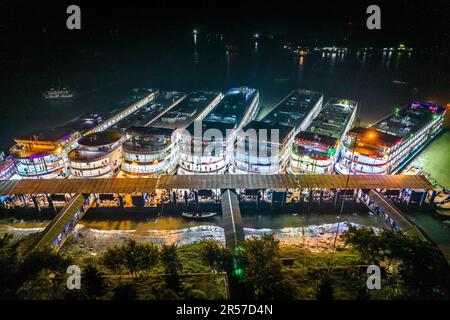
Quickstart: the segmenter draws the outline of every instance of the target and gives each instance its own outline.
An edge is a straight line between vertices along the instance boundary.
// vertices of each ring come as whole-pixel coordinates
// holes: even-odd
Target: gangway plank
[[[84,194],[80,193],[75,195],[47,226],[39,235],[33,246],[33,250],[48,247],[48,248],[53,247],[56,251],[61,247],[72,231],[73,228],[79,220],[81,220],[84,215],[94,202],[95,200],[92,194]],[[56,240],[56,246],[52,246]]]
[[[240,242],[244,241],[245,237],[244,232],[241,214],[239,206],[239,201],[235,189],[227,189],[222,191],[221,200],[223,219],[224,223],[225,241],[226,248],[234,249],[238,246]]]

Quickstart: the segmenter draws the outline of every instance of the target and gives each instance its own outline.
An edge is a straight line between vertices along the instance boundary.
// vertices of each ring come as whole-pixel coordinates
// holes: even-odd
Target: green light
[[[242,279],[244,275],[244,269],[242,268],[235,268],[233,271],[233,277],[234,275],[237,279],[238,278]]]
[[[335,154],[336,150],[337,149],[331,148],[333,149],[329,149],[327,155],[328,156],[330,157],[331,156]]]
[[[241,267],[240,264],[239,258],[233,258],[233,269],[232,273],[234,277],[241,279],[243,278],[245,272],[244,268]],[[234,252],[235,252],[235,256],[241,256],[243,250],[242,246],[238,245],[237,247],[236,245]]]

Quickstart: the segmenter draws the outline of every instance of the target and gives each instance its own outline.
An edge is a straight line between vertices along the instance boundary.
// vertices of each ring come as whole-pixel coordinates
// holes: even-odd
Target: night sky
[[[273,1],[237,0],[219,1],[168,1],[164,0],[132,1],[72,1],[58,1],[0,0],[0,91],[9,92],[18,90],[29,73],[47,72],[46,66],[59,64],[58,68],[68,63],[81,62],[83,56],[101,54],[103,58],[120,59],[120,51],[125,58],[127,50],[139,51],[139,45],[144,44],[157,48],[181,45],[179,39],[192,39],[193,28],[198,29],[201,38],[223,34],[227,44],[238,44],[251,38],[253,34],[260,33],[263,40],[272,37],[274,46],[290,41],[309,46],[324,46],[335,45],[349,47],[376,47],[397,46],[402,42],[409,46],[446,54],[450,51],[450,5],[448,0],[417,1],[400,0],[394,1],[289,1],[281,0]],[[66,27],[66,9],[71,3],[81,6],[82,20],[82,30],[69,31]],[[377,3],[381,8],[382,30],[370,30],[366,29],[366,6]]]
[[[54,41],[45,44],[49,47],[66,44],[88,45],[92,43],[108,45],[117,40],[111,36],[139,39],[154,37],[167,37],[175,33],[190,32],[194,27],[204,32],[222,32],[235,39],[257,32],[279,35],[312,43],[325,43],[332,42],[337,44],[385,46],[404,41],[413,46],[425,46],[448,45],[450,37],[450,4],[445,0],[419,1],[396,0],[388,1],[252,1],[164,1],[160,0],[144,1],[41,1],[0,1],[0,30],[3,44],[2,48],[16,52],[31,43],[42,46],[46,39]],[[65,10],[69,4],[78,4],[82,10],[82,31],[70,32],[65,28],[66,15]],[[369,4],[377,4],[381,7],[382,17],[382,30],[370,31],[364,26],[368,15],[364,12]]]

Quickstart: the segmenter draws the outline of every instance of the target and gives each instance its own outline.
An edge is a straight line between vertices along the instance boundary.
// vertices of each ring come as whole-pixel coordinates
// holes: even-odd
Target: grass
[[[160,275],[145,275],[135,278],[126,278],[122,277],[107,278],[108,290],[107,294],[101,298],[107,300],[112,299],[115,288],[119,286],[129,284],[135,286],[137,293],[137,299],[142,300],[164,300],[181,299],[186,298],[182,293],[176,297],[166,286],[164,276]],[[203,292],[206,298],[210,300],[221,300],[226,299],[227,295],[226,279],[224,274],[200,274],[196,275],[181,276],[183,290],[182,292],[197,290]]]
[[[388,286],[382,286],[381,290],[366,290],[367,272],[367,266],[362,266],[358,255],[349,249],[342,248],[333,253],[332,252],[316,253],[303,249],[295,247],[281,247],[281,254],[282,258],[295,258],[293,267],[283,267],[283,271],[295,287],[295,299],[304,300],[316,299],[316,292],[319,280],[324,278],[327,274],[332,283],[334,299],[339,300],[362,299],[387,299],[388,295],[386,291]],[[388,280],[382,277],[382,283],[387,284]]]
[[[385,283],[383,282],[382,290],[373,290],[369,292],[365,290],[367,277],[366,266],[360,266],[360,257],[348,248],[341,248],[334,253],[330,252],[315,253],[308,250],[294,246],[282,246],[280,249],[281,257],[294,259],[293,266],[283,266],[283,272],[295,289],[294,298],[304,300],[315,299],[319,281],[326,275],[332,280],[334,298],[341,300],[366,298],[375,299],[386,299],[388,295],[384,288]],[[226,275],[213,273],[211,269],[202,263],[200,253],[202,242],[179,246],[177,249],[179,258],[183,266],[181,277],[183,288],[178,296],[166,288],[163,265],[160,263],[149,272],[136,277],[128,275],[113,275],[105,268],[108,291],[101,299],[112,299],[116,287],[126,284],[131,284],[136,288],[137,298],[143,300],[166,299],[178,299],[189,298],[189,294],[195,292],[208,299],[225,299],[227,295]],[[76,256],[73,250],[67,252],[63,250],[60,254],[72,257],[82,270],[84,266],[91,261],[100,262],[100,256],[93,256],[87,251],[80,251]],[[20,248],[23,253],[27,251],[27,247],[33,242],[36,235],[30,235],[23,240]]]

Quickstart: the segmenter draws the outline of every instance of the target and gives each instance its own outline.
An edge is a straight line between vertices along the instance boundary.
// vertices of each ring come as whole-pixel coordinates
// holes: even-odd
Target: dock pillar
[[[257,196],[257,208],[261,207],[260,206],[261,198],[261,193],[262,192],[258,191]]]
[[[186,190],[184,192],[184,197],[186,209],[188,206],[188,194]]]
[[[320,207],[321,206],[323,201],[323,198],[324,192],[321,188],[320,193],[319,199],[318,203]]]
[[[271,209],[273,209],[275,201],[274,196],[275,198],[275,192],[273,189],[271,199]]]
[[[172,193],[173,202],[176,206],[177,200],[176,192],[174,190]]]
[[[54,204],[53,200],[50,195],[46,194],[47,202],[48,200],[49,208],[55,213],[57,213],[57,211]]]
[[[41,207],[39,201],[36,196],[37,195],[32,195],[32,199],[36,209],[39,214],[41,211]]]
[[[310,210],[311,204],[313,200],[313,191],[314,190],[310,189],[308,195],[308,210]]]
[[[199,201],[198,196],[198,192],[196,191],[194,191],[195,203],[196,207],[198,207]]]
[[[123,210],[124,206],[124,199],[122,195],[120,195],[118,196],[119,200],[119,204],[121,209]]]
[[[419,204],[419,207],[422,207],[425,201],[427,193],[427,190],[425,190],[422,194]]]
[[[437,194],[438,193],[434,190],[433,189],[431,194],[430,201],[430,206],[433,206],[435,198]]]
[[[353,198],[353,202],[356,202],[358,197],[359,190],[357,189],[352,190],[354,191]]]
[[[22,201],[22,202],[24,206],[24,207],[28,207],[28,203],[27,203],[25,195],[21,195],[19,196]]]
[[[334,205],[337,206],[339,200],[340,192],[341,191],[337,190],[334,196]]]
[[[407,200],[407,207],[409,207],[411,203],[411,198],[412,200],[411,194]]]

